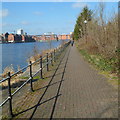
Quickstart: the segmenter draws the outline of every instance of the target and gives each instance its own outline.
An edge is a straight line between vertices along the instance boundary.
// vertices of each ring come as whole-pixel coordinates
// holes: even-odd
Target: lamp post
[[[83,30],[79,29],[80,33],[80,38],[82,38],[82,31]]]
[[[84,21],[85,27],[85,34],[86,44],[87,42],[87,20]]]

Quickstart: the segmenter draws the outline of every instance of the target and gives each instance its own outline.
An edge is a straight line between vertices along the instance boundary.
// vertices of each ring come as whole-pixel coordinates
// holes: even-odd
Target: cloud
[[[4,9],[0,10],[0,17],[4,17],[8,16],[9,12],[8,13],[8,9]]]
[[[75,8],[82,8],[89,5],[86,4],[88,3],[77,2],[73,4],[72,7]]]
[[[22,21],[21,24],[24,25],[28,25],[30,23],[26,21]]]
[[[42,13],[38,11],[32,13],[35,15],[42,15]]]

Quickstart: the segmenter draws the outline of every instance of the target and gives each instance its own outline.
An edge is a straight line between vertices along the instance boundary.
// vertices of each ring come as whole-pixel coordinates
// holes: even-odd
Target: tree
[[[76,23],[74,30],[73,38],[76,40],[80,39],[79,38],[79,28],[77,24]]]
[[[81,15],[83,22],[85,21],[83,20],[91,21],[93,12],[90,10],[89,10],[87,6],[85,6],[82,11],[80,15]]]
[[[75,40],[77,40],[81,37],[82,37],[83,34],[84,36],[84,28],[85,30],[84,22],[85,20],[90,21],[91,21],[93,12],[91,10],[90,11],[86,5],[82,10],[82,11],[79,15],[76,21],[76,24],[74,30],[74,36],[73,36]]]

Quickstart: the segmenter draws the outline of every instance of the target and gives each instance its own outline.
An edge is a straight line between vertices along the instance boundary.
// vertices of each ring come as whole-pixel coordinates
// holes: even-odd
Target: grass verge
[[[97,54],[98,55],[94,54],[89,54],[86,50],[82,49],[81,49],[78,47],[77,47],[82,56],[86,59],[84,60],[86,60],[96,69],[100,71],[98,72],[108,78],[108,82],[113,85],[117,90],[118,86],[118,83],[120,86],[120,83],[118,79],[119,79],[118,76],[118,74],[117,61],[118,63],[117,59],[114,58],[110,59],[103,58],[101,55]]]

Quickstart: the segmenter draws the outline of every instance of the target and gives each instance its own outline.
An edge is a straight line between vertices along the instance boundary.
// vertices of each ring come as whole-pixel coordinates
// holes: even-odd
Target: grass
[[[39,77],[41,76],[36,76],[32,78],[35,79],[41,80],[39,79],[43,80]]]
[[[33,77],[33,79],[44,80],[42,79],[41,78],[40,76],[37,76]],[[29,79],[29,77],[27,76],[22,76],[19,78],[24,79]]]
[[[103,57],[102,56],[97,54],[98,55],[93,55],[88,53],[86,50],[80,49],[78,48],[80,53],[82,54],[87,61],[93,65],[96,69],[100,71],[99,73],[107,77],[108,78],[108,82],[112,84],[116,89],[117,87],[117,85],[120,84],[120,82],[118,82],[118,78],[117,73],[118,73],[118,69],[119,68],[115,67],[116,62],[117,64],[117,59],[113,58],[111,59],[107,59]]]
[[[104,58],[100,55],[92,55],[90,54],[86,51],[82,49],[81,51],[80,49],[80,52],[88,61],[89,62],[91,63],[101,70],[110,72],[117,71],[117,67],[114,66],[114,64],[118,61],[116,59],[112,58],[113,59],[108,59]]]
[[[16,90],[17,89],[11,89],[11,93],[14,93]]]
[[[29,77],[27,76],[21,76],[20,79],[29,79]]]

